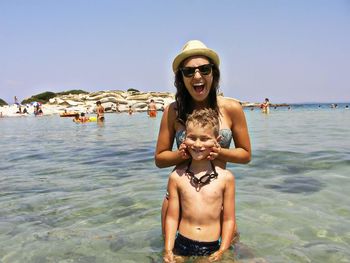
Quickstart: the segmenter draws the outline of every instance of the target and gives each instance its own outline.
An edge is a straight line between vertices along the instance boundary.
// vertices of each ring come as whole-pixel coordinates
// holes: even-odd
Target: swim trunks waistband
[[[219,250],[220,246],[220,244],[219,240],[207,242],[208,241],[198,241],[187,238],[178,233],[175,242],[174,248],[174,252],[176,255],[187,256],[207,256],[213,253],[218,250]]]

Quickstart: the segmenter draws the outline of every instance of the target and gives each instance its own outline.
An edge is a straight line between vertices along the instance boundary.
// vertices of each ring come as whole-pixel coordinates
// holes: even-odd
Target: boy
[[[168,212],[165,221],[165,243],[164,262],[176,262],[174,255],[185,256],[209,256],[209,261],[214,261],[219,260],[224,252],[230,247],[235,221],[235,189],[234,176],[230,171],[215,167],[213,163],[207,158],[213,146],[218,144],[219,136],[219,121],[217,112],[211,109],[204,109],[200,110],[195,110],[188,118],[186,124],[186,136],[185,143],[192,158],[188,165],[184,167],[178,168],[171,173],[168,183],[169,199],[169,203]],[[222,226],[220,222],[221,215],[223,215]],[[221,243],[218,241],[221,235]]]

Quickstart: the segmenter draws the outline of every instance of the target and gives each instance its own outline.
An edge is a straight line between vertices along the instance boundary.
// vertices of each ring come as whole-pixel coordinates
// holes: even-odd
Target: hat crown
[[[191,40],[187,42],[184,46],[182,50],[183,51],[191,50],[196,49],[207,49],[206,45],[200,41],[198,40]]]
[[[208,48],[205,44],[198,40],[189,40],[183,47],[181,51],[175,58],[173,62],[173,70],[176,74],[181,63],[181,62],[190,57],[195,56],[204,56],[212,60],[212,62],[217,66],[215,67],[219,68],[220,61],[219,57],[215,51],[211,49]]]

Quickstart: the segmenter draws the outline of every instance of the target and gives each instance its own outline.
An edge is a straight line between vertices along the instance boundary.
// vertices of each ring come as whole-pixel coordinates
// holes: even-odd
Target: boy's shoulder
[[[218,167],[216,167],[216,170],[220,178],[221,178],[226,182],[234,182],[234,174],[229,170]]]

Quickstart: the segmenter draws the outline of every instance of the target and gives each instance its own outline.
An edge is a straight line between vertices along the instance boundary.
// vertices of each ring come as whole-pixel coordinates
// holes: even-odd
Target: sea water
[[[137,113],[130,116],[126,114],[106,114],[106,122],[102,125],[95,123],[75,124],[72,119],[55,116],[4,118],[0,119],[0,263],[81,262],[162,262],[163,243],[160,225],[160,211],[166,188],[167,178],[172,168],[158,169],[154,163],[154,152],[162,113],[152,120],[145,113]],[[228,164],[228,168],[236,175],[236,212],[238,227],[241,234],[240,245],[224,254],[223,262],[248,262],[252,261],[260,262],[350,262],[350,111],[340,104],[336,110],[324,105],[298,106],[290,108],[271,109],[269,116],[257,110],[245,110],[252,146],[252,160],[249,165]]]

